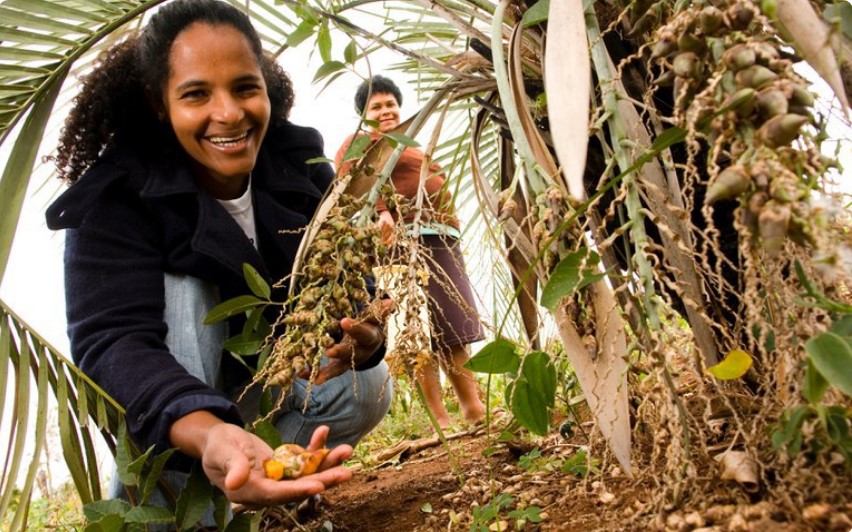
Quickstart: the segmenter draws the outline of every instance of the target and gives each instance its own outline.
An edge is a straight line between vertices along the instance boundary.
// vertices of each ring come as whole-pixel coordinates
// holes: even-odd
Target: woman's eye
[[[261,90],[260,86],[256,84],[248,84],[246,85],[242,85],[237,88],[237,92],[243,94],[253,94]]]
[[[202,98],[205,96],[205,92],[202,90],[191,90],[181,94],[180,98],[186,100],[197,100]]]

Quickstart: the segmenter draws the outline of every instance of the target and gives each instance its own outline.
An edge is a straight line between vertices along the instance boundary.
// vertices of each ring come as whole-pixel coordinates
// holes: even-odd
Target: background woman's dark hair
[[[292,83],[285,71],[269,56],[264,53],[259,36],[246,15],[236,8],[220,0],[176,0],[165,5],[156,12],[139,35],[132,37],[108,50],[100,59],[98,66],[82,80],[82,86],[60,136],[55,163],[61,178],[73,183],[94,163],[104,150],[123,143],[151,155],[174,153],[178,146],[171,127],[159,119],[149,100],[162,101],[164,88],[169,76],[169,55],[174,41],[181,32],[196,22],[232,26],[247,38],[260,66],[266,83],[272,109],[271,128],[286,122],[293,103]]]
[[[365,80],[358,88],[355,95],[355,106],[359,114],[363,114],[368,100],[368,95],[381,94],[391,94],[396,98],[398,106],[402,106],[402,95],[398,86],[389,78],[379,75],[375,75],[369,80]]]

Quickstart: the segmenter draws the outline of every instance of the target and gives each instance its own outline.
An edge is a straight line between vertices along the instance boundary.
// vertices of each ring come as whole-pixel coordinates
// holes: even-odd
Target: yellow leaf
[[[722,361],[715,365],[707,368],[707,371],[715,377],[722,380],[730,380],[742,377],[752,365],[753,361],[752,357],[746,352],[740,349],[736,349],[729,352]]]

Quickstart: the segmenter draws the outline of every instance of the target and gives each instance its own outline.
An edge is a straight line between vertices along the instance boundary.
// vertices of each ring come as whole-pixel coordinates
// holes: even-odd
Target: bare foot
[[[470,424],[476,424],[485,420],[485,409],[480,400],[476,400],[473,405],[460,405],[465,420]]]
[[[445,434],[453,428],[451,422],[448,417],[446,420],[440,419],[436,419],[438,425],[443,433]],[[432,435],[436,435],[437,431],[434,425],[430,424],[428,430]]]

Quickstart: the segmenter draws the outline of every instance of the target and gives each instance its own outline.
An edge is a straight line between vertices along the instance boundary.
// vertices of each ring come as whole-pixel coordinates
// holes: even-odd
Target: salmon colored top
[[[432,164],[430,168],[430,173],[425,182],[426,197],[424,199],[421,221],[432,221],[450,226],[459,229],[460,223],[456,216],[451,194],[444,186],[446,179],[440,171],[440,165]],[[406,147],[402,153],[391,174],[391,181],[396,193],[413,200],[417,195],[423,158],[423,152],[413,147]],[[345,140],[337,152],[335,159],[335,165],[338,169],[338,175],[347,175],[354,161],[343,162],[343,156],[356,135],[350,135]],[[376,207],[379,212],[389,210],[384,199],[378,198]],[[370,138],[374,143],[380,139],[380,135],[371,133]],[[413,221],[414,213],[410,213],[403,221],[408,222]],[[358,133],[359,137],[366,133]],[[397,219],[396,213],[391,214]]]

